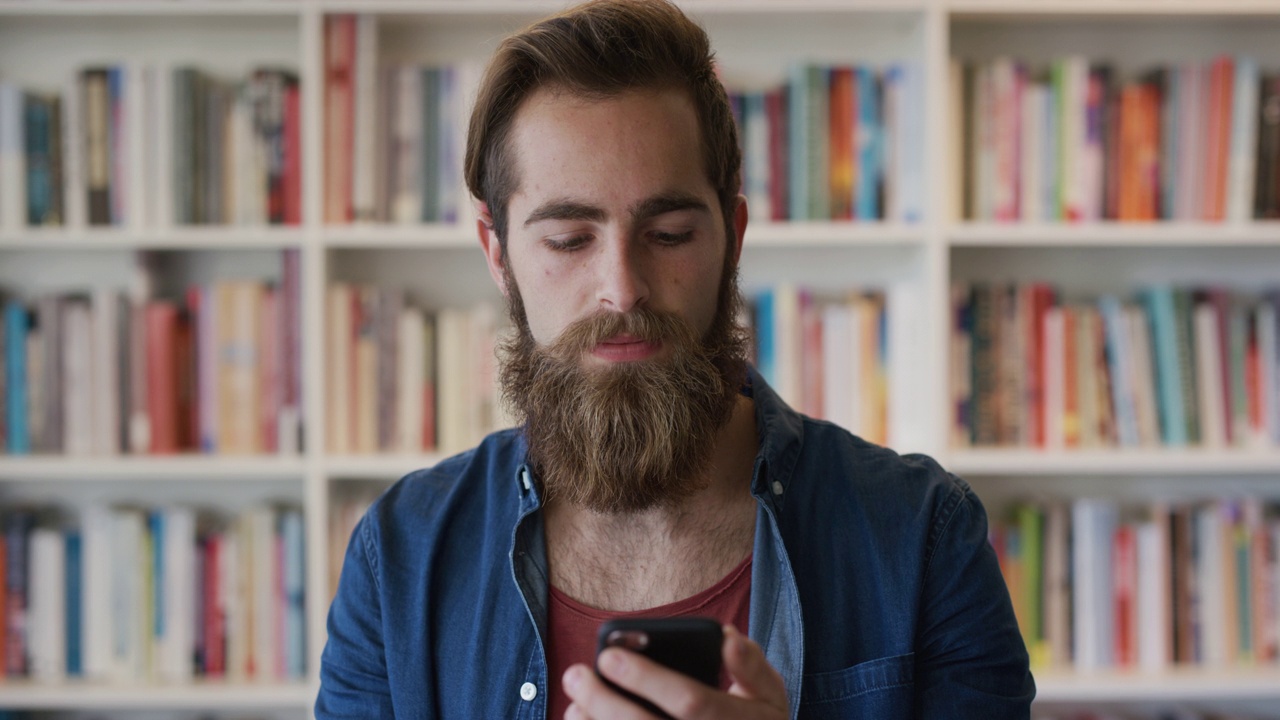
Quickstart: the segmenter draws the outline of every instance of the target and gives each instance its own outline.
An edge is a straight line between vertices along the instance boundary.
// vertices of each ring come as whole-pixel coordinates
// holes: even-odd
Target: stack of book
[[[50,295],[27,303],[16,298],[3,303],[4,330],[0,334],[0,416],[0,452],[99,455],[196,451],[227,454],[298,453],[301,446],[299,251],[285,250],[281,282],[221,281],[189,288],[184,301],[151,298],[147,285],[148,269],[139,269],[140,287],[129,293],[101,290],[88,295]]]
[[[325,80],[325,160],[324,217],[328,224],[343,224],[358,221],[406,223],[452,223],[458,220],[459,207],[464,198],[461,164],[470,107],[478,77],[478,68],[470,65],[429,67],[407,64],[379,65],[376,18],[368,15],[335,15],[326,17]]]
[[[77,72],[60,92],[25,91],[12,83],[0,82],[0,229],[15,232],[27,226],[121,226],[135,230],[179,224],[297,224],[301,222],[301,124],[298,81],[294,74],[280,69],[257,69],[246,79],[234,82],[218,80],[194,68],[162,68],[152,64],[92,67]]]
[[[1111,66],[1074,55],[1037,70],[1009,57],[967,67],[953,61],[952,94],[959,102],[955,139],[963,153],[956,187],[965,189],[959,203],[966,219],[985,221],[1072,221],[1115,220],[1240,221],[1280,217],[1280,74],[1263,73],[1251,58],[1223,56],[1206,63],[1188,63],[1155,68],[1135,79],[1122,78]]]
[[[865,66],[795,65],[785,86],[762,91],[731,92],[730,97],[738,123],[743,154],[743,191],[757,217],[780,221],[883,220],[912,223],[923,219],[925,197],[924,152],[920,139],[924,137],[923,75],[919,65],[904,63],[880,70]]]
[[[887,357],[887,305],[884,292],[851,292],[839,297],[823,297],[786,283],[757,294],[752,305],[751,325],[754,338],[754,364],[764,378],[790,406],[812,417],[830,420],[873,443],[887,443],[888,370]]]
[[[184,507],[145,508],[92,505],[82,510],[74,523],[68,525],[55,509],[5,509],[0,548],[4,621],[0,625],[5,677],[55,681],[72,678],[122,682],[188,682],[198,677],[245,681],[302,680],[305,676],[305,546],[301,508],[252,507],[231,518]]]
[[[1107,295],[1094,302],[1062,302],[1055,289],[1042,283],[1012,286],[956,284],[952,290],[951,356],[952,444],[1051,448],[1153,447],[1273,448],[1280,444],[1280,294],[1249,295],[1216,288],[1192,289],[1157,286],[1143,289],[1131,302]]]
[[[1079,671],[1117,668],[1159,672],[1177,664],[1215,667],[1280,664],[1280,528],[1280,508],[1252,497],[1172,504],[1156,501],[1144,507],[1122,506],[1115,501],[1094,499],[1021,505],[1012,512],[1009,523],[992,525],[991,535],[1024,637],[1037,668],[1074,666]]]
[[[511,424],[498,399],[495,349],[499,328],[498,308],[486,303],[467,310],[445,309],[430,315],[408,304],[402,291],[336,282],[327,290],[327,383],[329,402],[328,449],[335,454],[408,453],[437,450],[448,455],[476,444],[488,433]]]

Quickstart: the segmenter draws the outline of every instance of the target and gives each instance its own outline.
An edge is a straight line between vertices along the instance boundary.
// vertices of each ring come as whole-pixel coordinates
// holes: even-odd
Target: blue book
[[[788,219],[798,221],[807,219],[810,193],[808,166],[810,139],[809,96],[810,90],[807,65],[797,64],[792,67],[788,85],[788,180],[789,184]]]
[[[756,352],[757,370],[767,383],[776,386],[777,378],[775,341],[774,298],[772,290],[765,290],[756,297],[755,327],[756,331]]]
[[[14,511],[5,518],[5,535],[6,569],[4,580],[7,598],[4,621],[7,625],[6,645],[3,649],[5,674],[11,677],[26,677],[29,671],[28,625],[29,572],[29,538],[34,526],[35,516],[31,511],[20,509]]]
[[[26,179],[27,187],[27,222],[32,225],[44,225],[52,213],[53,197],[51,129],[51,102],[37,96],[27,95],[24,102]]]
[[[65,570],[66,574],[65,589],[66,667],[67,676],[76,677],[83,676],[82,627],[83,614],[82,565],[82,538],[78,529],[72,529],[65,534]]]
[[[882,168],[882,149],[883,135],[881,128],[880,93],[876,72],[872,68],[861,66],[856,68],[857,84],[858,129],[855,142],[855,150],[857,158],[857,179],[855,191],[855,217],[860,221],[880,219]]]
[[[122,142],[117,142],[118,134],[124,132],[116,121],[117,116],[114,110],[119,109],[123,114],[126,101],[126,83],[124,69],[119,66],[113,66],[107,69],[107,80],[109,103],[107,121],[108,134],[106,143],[108,158],[108,183],[110,202],[110,218],[113,225],[124,224],[124,215],[121,194],[117,185],[116,169],[122,166],[124,160],[120,155],[123,138],[118,139]]]
[[[283,512],[281,519],[281,531],[284,547],[284,588],[286,601],[285,632],[285,666],[289,677],[293,679],[304,679],[306,674],[305,667],[306,643],[305,610],[305,551],[304,524],[301,510],[290,509]]]
[[[26,342],[30,320],[28,310],[15,300],[6,305],[4,313],[4,323],[6,358],[6,371],[8,450],[12,454],[25,454],[31,452],[31,442],[27,411],[28,397]]]
[[[1127,370],[1131,355],[1128,339],[1127,323],[1120,302],[1115,296],[1105,295],[1099,301],[1099,309],[1104,323],[1106,342],[1106,354],[1111,380],[1110,384],[1118,438],[1121,447],[1133,447],[1139,445],[1136,417],[1136,409],[1133,400],[1132,378]]]
[[[150,543],[152,567],[151,578],[151,599],[154,622],[152,632],[153,638],[163,638],[166,634],[165,624],[166,620],[164,595],[165,575],[165,517],[163,511],[156,510],[148,513],[148,528],[150,536]]]
[[[1169,286],[1150,287],[1142,293],[1151,323],[1159,418],[1163,443],[1168,446],[1181,447],[1187,444],[1185,405],[1182,396],[1183,381],[1182,376],[1183,369],[1179,361],[1178,341],[1173,292]]]

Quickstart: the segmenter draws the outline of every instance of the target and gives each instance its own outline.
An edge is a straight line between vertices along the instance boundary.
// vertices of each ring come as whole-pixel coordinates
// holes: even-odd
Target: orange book
[[[850,220],[853,216],[854,167],[855,163],[853,137],[854,133],[855,77],[852,67],[837,67],[832,69],[829,106],[830,122],[830,180],[831,218],[835,220]]]
[[[1138,90],[1135,85],[1127,85],[1122,89],[1120,99],[1120,127],[1118,192],[1119,196],[1118,219],[1124,221],[1139,220],[1137,186],[1137,157],[1140,140]]]
[[[151,422],[150,452],[157,454],[175,453],[179,450],[178,405],[178,380],[176,366],[176,353],[178,313],[175,305],[165,301],[153,301],[145,305],[147,384],[147,407]]]
[[[1080,422],[1078,405],[1079,375],[1076,340],[1077,336],[1077,316],[1075,308],[1064,306],[1062,310],[1063,320],[1064,355],[1063,362],[1064,367],[1063,376],[1064,380],[1063,401],[1063,439],[1065,447],[1071,448],[1080,447]]]
[[[326,223],[337,224],[350,222],[353,218],[353,197],[352,178],[354,130],[353,69],[355,55],[356,17],[352,15],[337,15],[326,18],[325,75],[325,191],[324,214]]]
[[[1232,99],[1234,84],[1234,60],[1227,55],[1213,60],[1210,76],[1208,122],[1206,138],[1205,195],[1205,220],[1223,220],[1225,216],[1226,179],[1230,146]]]
[[[1132,525],[1123,525],[1116,530],[1113,540],[1112,559],[1114,613],[1113,626],[1114,658],[1116,666],[1123,668],[1134,667],[1137,663],[1137,649],[1136,594],[1137,576],[1135,535]]]

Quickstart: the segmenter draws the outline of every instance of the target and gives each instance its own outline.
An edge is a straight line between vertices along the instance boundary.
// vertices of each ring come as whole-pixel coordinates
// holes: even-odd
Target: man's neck
[[[681,600],[713,585],[750,554],[754,535],[756,504],[749,491],[758,443],[752,401],[742,396],[737,402],[730,419],[718,434],[709,465],[709,483],[676,506],[649,509],[638,513],[602,514],[564,503],[548,503],[545,512],[551,582],[558,590],[587,605],[610,611],[643,610]]]

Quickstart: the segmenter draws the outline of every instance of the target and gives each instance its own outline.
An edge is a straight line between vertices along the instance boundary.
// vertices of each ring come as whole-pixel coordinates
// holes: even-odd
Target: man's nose
[[[611,237],[599,258],[597,299],[601,308],[621,313],[625,313],[646,301],[650,292],[646,277],[644,250],[630,238],[623,236]]]

